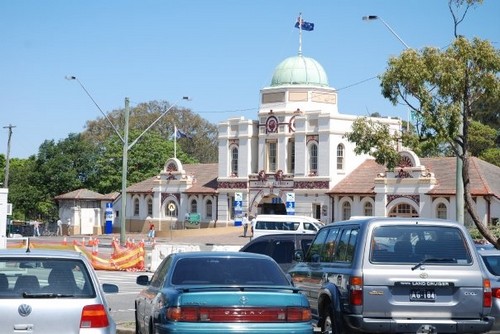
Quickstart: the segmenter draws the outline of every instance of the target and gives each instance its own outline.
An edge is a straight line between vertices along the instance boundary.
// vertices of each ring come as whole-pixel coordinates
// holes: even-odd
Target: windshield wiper
[[[412,271],[418,268],[424,264],[427,263],[456,263],[456,259],[454,258],[431,258],[433,257],[424,259],[411,268]]]

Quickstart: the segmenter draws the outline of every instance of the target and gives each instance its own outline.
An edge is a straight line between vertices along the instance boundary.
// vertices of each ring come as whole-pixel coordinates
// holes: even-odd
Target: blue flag
[[[299,25],[301,29],[307,31],[313,31],[314,29],[314,23],[304,21],[300,16],[297,20],[296,25],[295,23],[295,28],[299,28]]]

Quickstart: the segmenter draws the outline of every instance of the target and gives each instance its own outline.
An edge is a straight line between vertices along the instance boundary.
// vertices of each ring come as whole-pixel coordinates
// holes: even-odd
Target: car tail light
[[[363,304],[363,281],[361,277],[356,276],[352,276],[351,278],[350,276],[350,285],[349,298],[350,304],[355,306],[359,306]]]
[[[80,328],[101,328],[109,326],[109,322],[107,314],[104,305],[100,304],[96,304],[94,305],[88,305],[83,308],[81,316]]]
[[[192,322],[232,322],[271,323],[303,322],[311,320],[311,313],[310,308],[299,307],[277,308],[256,308],[204,307],[172,307],[167,310],[167,317],[173,321]]]
[[[500,288],[493,288],[492,291],[492,297],[495,298],[500,298]]]
[[[489,279],[483,279],[483,307],[487,307],[488,308],[492,306],[492,293],[491,284]]]

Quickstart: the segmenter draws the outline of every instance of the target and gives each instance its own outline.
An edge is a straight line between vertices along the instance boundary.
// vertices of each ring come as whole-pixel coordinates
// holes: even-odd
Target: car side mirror
[[[141,275],[136,278],[136,284],[145,286],[149,285],[149,277],[146,275]]]

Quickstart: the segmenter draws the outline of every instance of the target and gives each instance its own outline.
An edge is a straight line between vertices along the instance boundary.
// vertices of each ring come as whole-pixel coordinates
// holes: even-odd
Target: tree
[[[169,110],[171,106],[167,101],[152,101],[147,103],[141,103],[130,110],[129,128],[129,132],[138,131],[139,133],[145,130],[163,114],[165,114],[146,132],[151,133],[155,133],[165,140],[172,140],[174,133],[174,127],[176,126],[191,137],[192,141],[184,140],[178,140],[177,144],[180,148],[195,160],[201,163],[205,163],[216,162],[218,157],[217,134],[217,130],[216,126],[197,115],[188,109],[174,107]],[[92,142],[97,145],[101,145],[108,138],[117,134],[106,118],[102,117],[88,122],[87,121],[86,129],[83,134],[84,138]],[[107,114],[108,118],[120,133],[124,127],[124,109],[118,109]]]
[[[140,182],[159,173],[162,167],[168,159],[174,156],[174,144],[172,140],[164,140],[157,132],[146,132],[141,138],[128,152],[128,161],[127,182],[128,184]],[[99,178],[94,188],[96,191],[104,194],[121,190],[122,165],[123,143],[117,135],[113,135],[105,140],[101,146],[95,164],[96,172]],[[194,163],[197,161],[188,156],[179,146],[177,149],[177,158],[184,163]],[[138,130],[132,130],[129,135],[130,143],[141,134]]]
[[[475,37],[471,42],[457,33],[458,26],[464,19],[468,9],[481,1],[463,0],[450,0],[448,4],[454,20],[455,41],[445,50],[431,47],[426,47],[419,51],[412,49],[404,50],[400,56],[391,58],[388,63],[388,69],[381,77],[382,94],[395,105],[402,102],[417,116],[423,126],[422,139],[428,142],[434,141],[437,146],[451,150],[463,163],[462,177],[464,184],[465,207],[481,234],[490,242],[500,248],[500,242],[487,227],[482,224],[476,212],[475,205],[470,192],[469,165],[470,146],[469,137],[470,124],[475,117],[475,105],[500,94],[500,80],[498,76],[500,69],[500,52],[492,47],[490,42]],[[379,157],[379,161],[392,163],[393,152],[386,157]],[[459,6],[465,6],[465,10],[459,18],[457,14]],[[359,140],[371,140],[374,136],[358,137]],[[368,153],[373,152],[371,148],[362,152]],[[399,138],[386,139],[393,142]],[[369,148],[366,142],[362,147]],[[392,149],[397,150],[393,144]],[[353,132],[358,130],[353,128]]]

